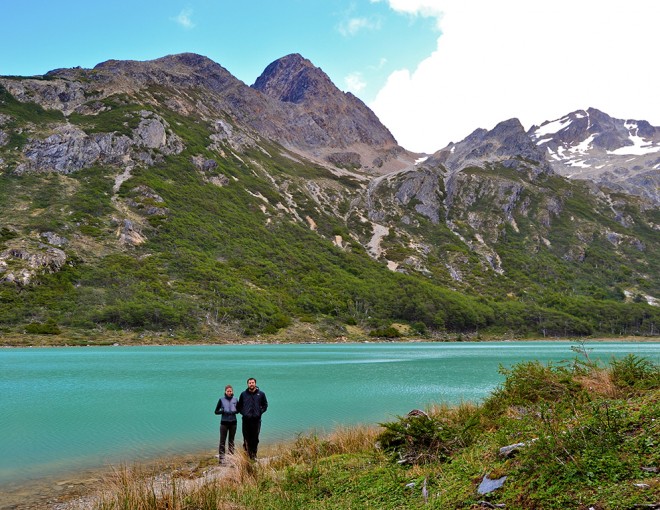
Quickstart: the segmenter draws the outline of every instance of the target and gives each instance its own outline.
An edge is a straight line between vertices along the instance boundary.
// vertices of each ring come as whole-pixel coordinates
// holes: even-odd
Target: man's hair
[[[256,384],[256,378],[252,377],[249,377],[246,382],[250,383],[249,382],[250,380],[254,380]]]

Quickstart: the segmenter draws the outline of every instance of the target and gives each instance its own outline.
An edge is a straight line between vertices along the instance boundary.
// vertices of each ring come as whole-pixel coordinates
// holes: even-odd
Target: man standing
[[[259,437],[261,426],[261,415],[267,411],[268,403],[265,393],[257,387],[255,378],[247,378],[247,389],[241,393],[237,406],[237,410],[242,416],[242,432],[244,440],[244,447],[247,452],[250,459],[256,459]]]

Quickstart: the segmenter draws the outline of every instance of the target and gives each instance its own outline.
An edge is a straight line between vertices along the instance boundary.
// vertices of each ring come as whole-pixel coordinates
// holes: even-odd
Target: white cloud
[[[525,0],[388,0],[390,7],[399,13],[436,17],[442,32],[435,51],[413,69],[400,69],[390,75],[386,83],[370,106],[405,148],[430,152],[441,148],[451,141],[458,141],[478,127],[491,128],[497,123],[512,117],[518,117],[525,127],[558,118],[574,110],[592,106],[618,118],[634,118],[660,125],[660,102],[656,100],[660,69],[655,62],[657,22],[660,17],[660,3],[655,0],[556,0],[552,2],[532,2]]]
[[[359,93],[362,90],[366,87],[366,83],[361,73],[357,72],[354,72],[345,77],[344,80],[347,90],[355,94]]]
[[[341,23],[338,27],[340,34],[346,37],[352,37],[362,30],[375,30],[380,29],[381,24],[380,20],[372,18],[372,19],[361,17],[357,18],[351,18]]]
[[[191,29],[195,27],[195,25],[191,18],[192,10],[188,9],[183,9],[177,16],[172,19],[181,26],[186,29]]]
[[[415,16],[429,17],[436,18],[438,25],[440,25],[447,2],[446,0],[386,0],[390,7],[392,9],[397,12]],[[378,3],[384,0],[371,0],[372,3]]]

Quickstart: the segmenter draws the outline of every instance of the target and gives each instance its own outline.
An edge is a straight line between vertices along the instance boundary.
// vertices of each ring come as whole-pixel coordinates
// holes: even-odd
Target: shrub
[[[660,367],[647,359],[639,357],[631,353],[620,359],[613,359],[610,363],[611,374],[613,382],[620,388],[646,388],[644,389],[656,388],[660,386]]]
[[[436,408],[428,414],[421,412],[412,412],[396,421],[381,424],[385,429],[378,437],[381,448],[397,457],[400,463],[422,464],[440,460],[446,460],[459,450],[471,445],[482,429],[479,408],[471,405],[462,405],[451,409],[444,407]]]
[[[518,364],[509,369],[500,366],[499,370],[506,378],[502,385],[494,391],[490,398],[486,402],[486,407],[492,410],[501,410],[509,406],[523,406],[545,402],[554,402],[560,400],[570,393],[574,394],[583,390],[581,386],[570,377],[570,372],[566,369],[549,365],[544,365],[538,361],[531,361]]]
[[[401,333],[397,329],[392,326],[388,326],[388,327],[376,329],[370,332],[368,336],[374,337],[393,338],[397,338],[401,337]]]
[[[62,332],[58,326],[54,321],[50,320],[45,323],[33,323],[27,324],[25,328],[25,332],[30,334],[51,335],[58,335]]]

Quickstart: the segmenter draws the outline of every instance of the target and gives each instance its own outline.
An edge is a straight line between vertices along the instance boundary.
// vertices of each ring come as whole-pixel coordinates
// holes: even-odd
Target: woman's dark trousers
[[[221,461],[224,458],[225,452],[225,444],[228,438],[228,449],[230,454],[234,454],[234,444],[235,436],[237,428],[237,422],[221,422],[220,429],[219,457]]]

